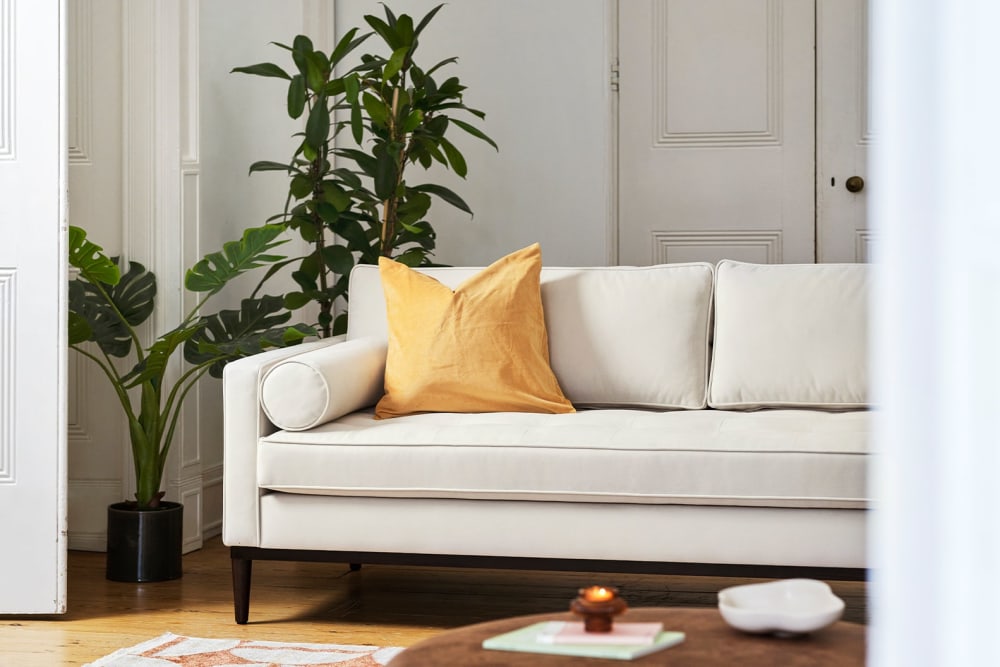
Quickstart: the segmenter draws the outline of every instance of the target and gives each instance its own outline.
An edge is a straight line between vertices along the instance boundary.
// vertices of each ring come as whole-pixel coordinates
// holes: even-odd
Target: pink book
[[[652,622],[618,622],[614,624],[611,632],[597,633],[585,631],[583,622],[552,622],[542,635],[538,636],[538,643],[567,644],[645,645],[652,645],[663,629],[662,623]]]

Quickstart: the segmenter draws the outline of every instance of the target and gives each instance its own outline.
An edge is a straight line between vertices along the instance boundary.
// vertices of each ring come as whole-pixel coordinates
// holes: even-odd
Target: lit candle
[[[572,600],[570,606],[570,611],[584,617],[584,628],[586,632],[592,632],[603,633],[612,631],[613,617],[624,612],[627,608],[626,602],[619,596],[616,588],[596,585],[578,590],[578,597]]]
[[[607,588],[600,586],[593,586],[584,590],[584,598],[589,602],[601,602],[610,600],[615,597],[615,593]]]

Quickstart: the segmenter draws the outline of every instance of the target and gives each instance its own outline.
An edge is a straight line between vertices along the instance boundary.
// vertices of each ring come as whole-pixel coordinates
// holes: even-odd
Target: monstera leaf
[[[80,271],[81,275],[91,283],[99,282],[114,285],[119,281],[119,268],[116,262],[104,255],[101,247],[88,240],[85,231],[78,227],[70,226],[68,235],[69,247],[69,264]]]
[[[287,241],[274,241],[284,230],[283,225],[265,225],[261,227],[247,229],[240,240],[224,243],[222,251],[208,254],[186,273],[185,286],[192,291],[217,293],[230,280],[246,271],[285,259],[284,256],[266,254],[269,250]]]
[[[107,260],[114,266],[114,283],[88,281],[83,279],[85,275],[81,268],[81,277],[69,282],[70,344],[76,344],[88,341],[95,341],[104,352],[112,356],[123,357],[130,352],[133,340],[130,329],[144,322],[153,311],[156,288],[155,277],[137,262],[129,262],[129,270],[122,275],[116,258],[111,258]],[[92,276],[111,274],[102,261],[100,270],[87,272]]]
[[[90,341],[96,342],[103,352],[111,356],[124,357],[130,353],[133,340],[129,329],[95,286],[81,279],[77,279],[69,282],[68,297],[68,305],[70,313],[70,344],[77,344]]]
[[[130,261],[127,272],[123,274],[117,284],[108,290],[111,300],[130,326],[135,327],[143,323],[153,313],[157,286],[154,274],[146,270],[142,264]],[[118,258],[112,259],[119,263]]]
[[[223,366],[230,360],[260,352],[269,347],[288,346],[316,333],[313,329],[305,325],[282,326],[290,319],[291,314],[284,310],[282,296],[266,296],[256,299],[243,299],[239,310],[224,310],[200,320],[199,333],[185,343],[184,357],[190,363],[198,365],[211,362],[210,375],[221,379]]]
[[[90,339],[92,330],[86,319],[81,315],[75,312],[69,312],[68,331],[69,344],[74,345],[83,343]]]

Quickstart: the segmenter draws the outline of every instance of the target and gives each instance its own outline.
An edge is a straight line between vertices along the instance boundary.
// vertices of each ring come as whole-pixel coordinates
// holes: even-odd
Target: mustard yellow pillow
[[[386,300],[388,324],[388,347],[385,377],[385,395],[376,405],[375,418],[381,419],[419,412],[516,412],[567,413],[575,410],[564,396],[550,367],[547,336],[540,293],[541,252],[538,243],[500,259],[453,290],[438,281],[390,259],[380,258],[379,269]]]

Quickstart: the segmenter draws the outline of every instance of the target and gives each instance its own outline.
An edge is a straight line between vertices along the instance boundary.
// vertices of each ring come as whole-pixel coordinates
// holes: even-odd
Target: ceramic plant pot
[[[183,515],[183,505],[172,502],[161,502],[160,507],[155,509],[138,510],[133,503],[122,502],[108,505],[106,578],[113,581],[132,582],[150,582],[170,580],[180,578],[182,574],[181,558]]]

